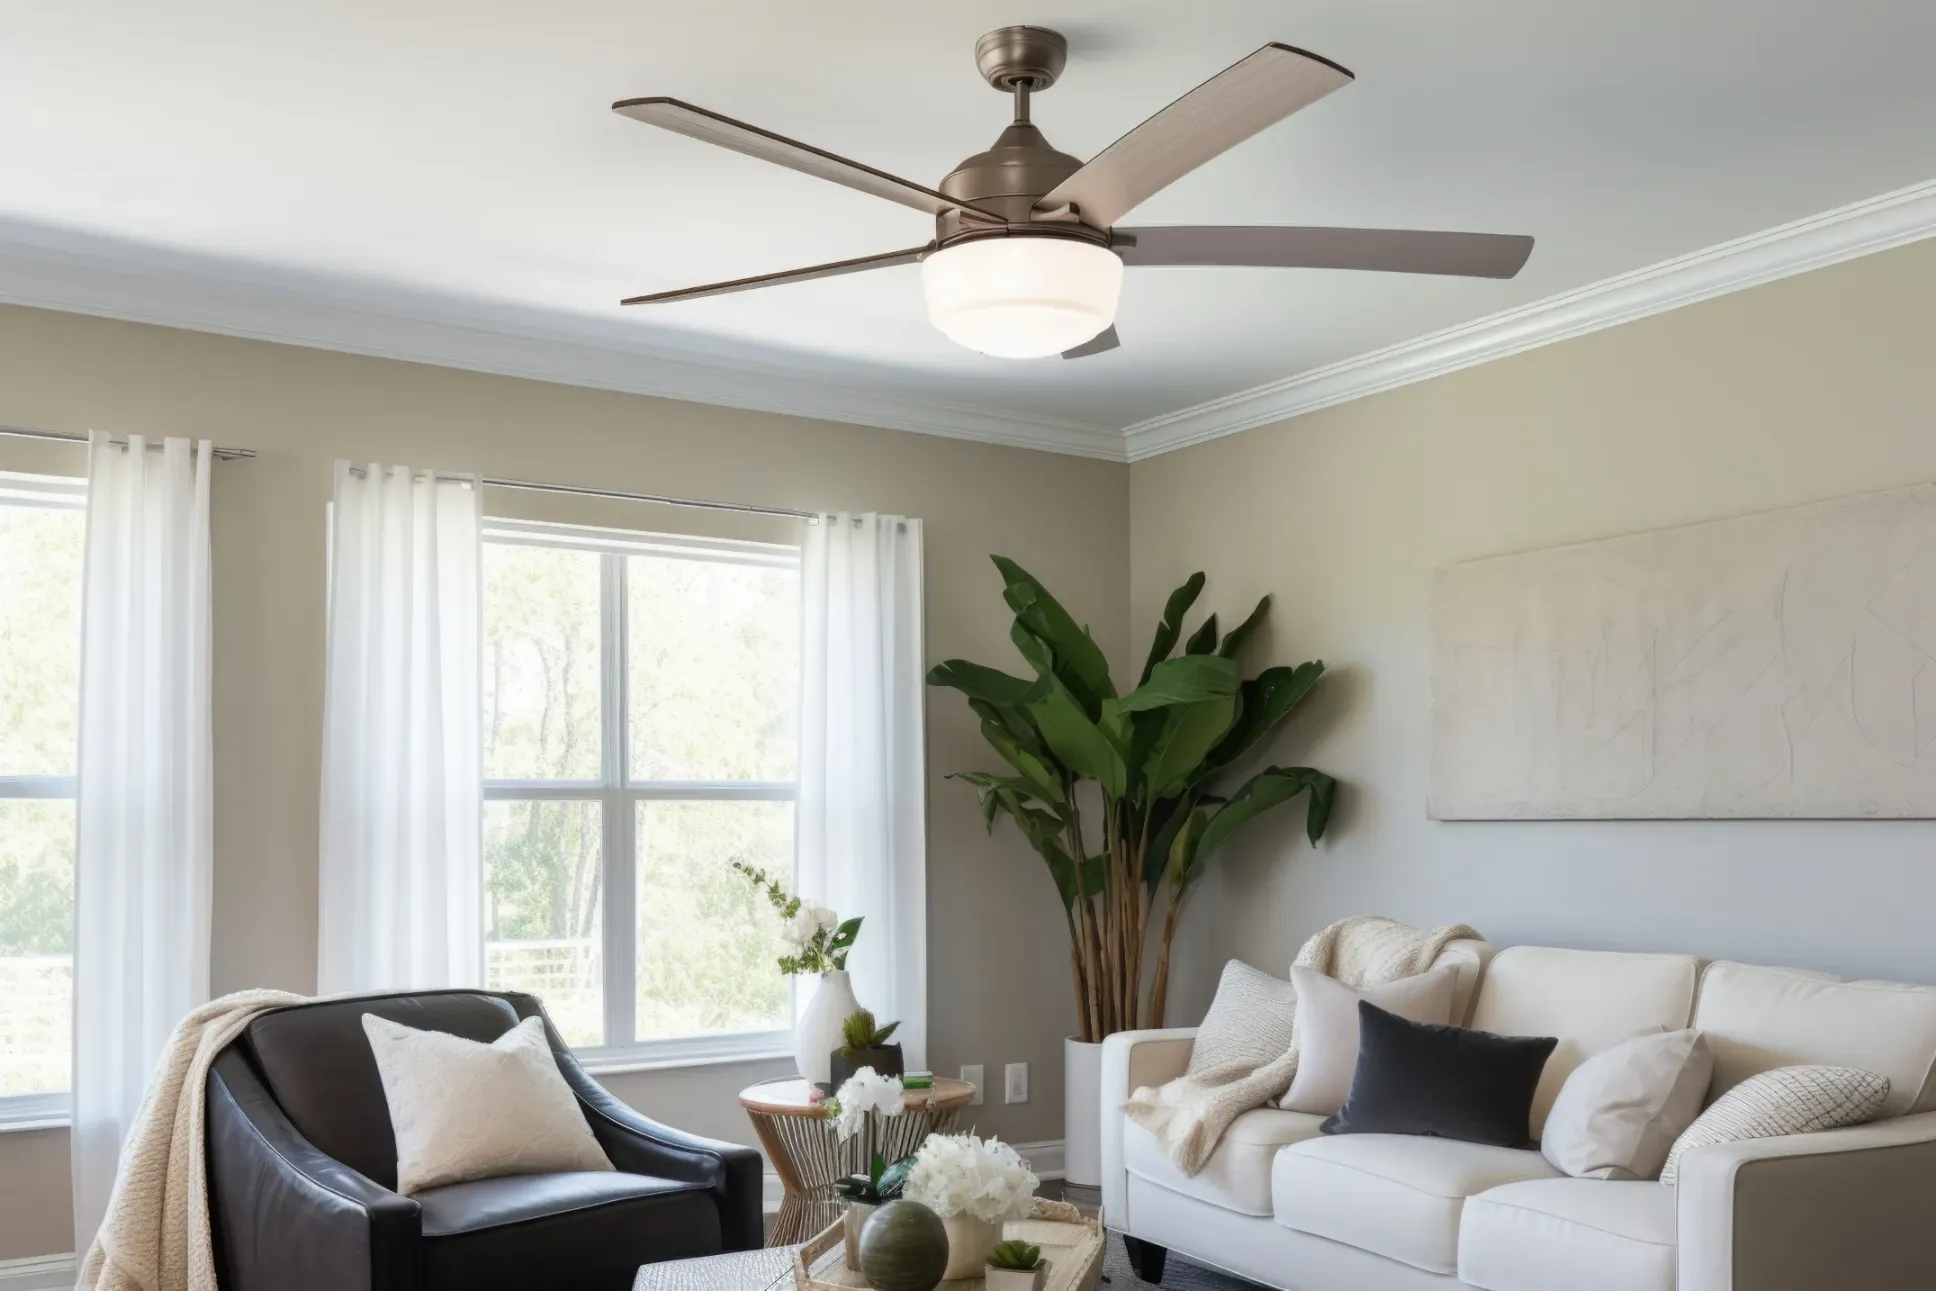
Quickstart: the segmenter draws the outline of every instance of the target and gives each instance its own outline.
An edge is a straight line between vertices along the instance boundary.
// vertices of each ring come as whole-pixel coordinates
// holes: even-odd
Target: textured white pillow
[[[1878,1074],[1847,1068],[1820,1066],[1794,1066],[1770,1070],[1748,1078],[1717,1099],[1674,1143],[1661,1174],[1661,1183],[1675,1184],[1682,1155],[1689,1149],[1704,1145],[1814,1132],[1863,1123],[1874,1118],[1887,1100],[1891,1081]]]
[[[1674,1142],[1699,1118],[1713,1072],[1713,1059],[1703,1035],[1692,1029],[1669,1032],[1654,1030],[1622,1041],[1586,1060],[1568,1076],[1549,1113],[1541,1140],[1541,1153],[1554,1166],[1572,1177],[1618,1180],[1649,1180],[1657,1178]]]
[[[1360,1000],[1410,1021],[1440,1025],[1448,1024],[1457,975],[1448,967],[1358,991],[1316,970],[1293,965],[1290,975],[1298,997],[1294,1031],[1299,1063],[1292,1084],[1276,1103],[1282,1109],[1328,1116],[1337,1113],[1347,1100],[1358,1061]]]
[[[397,1144],[398,1192],[407,1195],[438,1186],[497,1176],[566,1171],[612,1171],[614,1167],[598,1144],[551,1051],[541,1019],[528,1017],[489,1045],[442,1032],[416,1029],[366,1013],[362,1019],[383,1085]]]
[[[1195,1074],[1215,1068],[1240,1065],[1252,1069],[1274,1061],[1288,1052],[1292,1039],[1298,996],[1290,983],[1235,959],[1227,963],[1211,1006],[1197,1032],[1186,1074]]]

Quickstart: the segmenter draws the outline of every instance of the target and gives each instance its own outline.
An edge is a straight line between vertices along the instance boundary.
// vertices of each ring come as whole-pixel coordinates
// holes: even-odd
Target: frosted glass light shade
[[[931,322],[948,337],[964,347],[1000,358],[1030,358],[1054,355],[1088,341],[1113,323],[1122,285],[1123,263],[1114,252],[1093,243],[1058,237],[1007,236],[964,242],[935,252],[922,261],[923,286]]]

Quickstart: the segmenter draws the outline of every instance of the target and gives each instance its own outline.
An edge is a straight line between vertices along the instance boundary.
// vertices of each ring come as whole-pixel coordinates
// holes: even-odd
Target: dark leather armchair
[[[264,1013],[218,1056],[207,1079],[206,1139],[209,1199],[218,1275],[224,1291],[536,1291],[628,1291],[640,1264],[757,1247],[762,1241],[760,1157],[751,1149],[685,1134],[635,1113],[590,1079],[546,1020],[552,1049],[597,1139],[618,1172],[576,1172],[496,1178],[398,1195],[395,1142],[381,1082],[360,1019],[366,1013],[487,1043],[543,1008],[531,995],[441,990],[314,1003]]]

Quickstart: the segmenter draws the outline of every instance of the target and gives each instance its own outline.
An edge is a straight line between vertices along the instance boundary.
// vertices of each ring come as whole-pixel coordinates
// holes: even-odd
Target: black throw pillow
[[[1323,1134],[1372,1133],[1432,1136],[1514,1148],[1535,1146],[1530,1135],[1530,1109],[1544,1066],[1557,1044],[1557,1038],[1505,1037],[1471,1029],[1410,1021],[1360,1000],[1360,1044],[1352,1085],[1343,1108],[1320,1126]]]

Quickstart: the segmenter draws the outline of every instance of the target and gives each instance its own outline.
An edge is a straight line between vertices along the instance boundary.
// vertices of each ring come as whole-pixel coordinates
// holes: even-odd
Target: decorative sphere
[[[938,1285],[947,1266],[949,1247],[945,1225],[933,1211],[918,1202],[902,1199],[882,1204],[866,1221],[859,1239],[861,1271],[875,1291],[930,1291]]]

